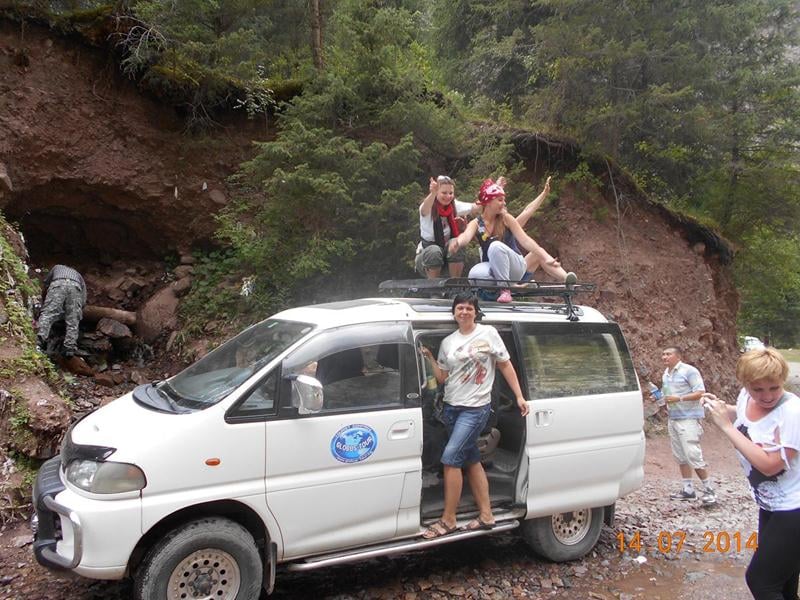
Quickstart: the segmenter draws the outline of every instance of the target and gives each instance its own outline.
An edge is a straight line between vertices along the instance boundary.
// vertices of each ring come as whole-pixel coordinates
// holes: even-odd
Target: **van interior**
[[[510,509],[515,503],[518,473],[526,436],[525,419],[521,417],[514,395],[499,370],[495,377],[491,399],[492,413],[478,443],[484,468],[488,479],[492,509]],[[422,360],[424,369],[421,373],[423,420],[422,491],[421,511],[423,520],[438,518],[443,510],[444,485],[440,457],[449,437],[441,418],[441,410],[444,391],[442,384],[431,390],[426,384],[430,374],[427,361]],[[523,389],[525,390],[524,373],[520,366],[511,329],[497,328],[507,348]],[[417,342],[429,348],[434,356],[438,355],[440,343],[451,331],[425,332],[418,336]],[[465,515],[476,512],[476,507],[466,476],[458,512]]]

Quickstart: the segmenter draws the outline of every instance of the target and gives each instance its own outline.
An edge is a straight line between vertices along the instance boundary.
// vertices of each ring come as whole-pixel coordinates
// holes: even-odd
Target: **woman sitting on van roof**
[[[431,178],[429,184],[429,193],[419,206],[420,232],[420,239],[415,260],[415,268],[422,275],[430,279],[439,277],[446,266],[450,277],[460,277],[464,269],[465,250],[448,251],[448,242],[459,235],[463,228],[463,221],[460,217],[477,211],[476,205],[455,199],[455,181],[447,176],[440,176],[435,179]]]
[[[450,253],[460,252],[477,234],[481,249],[482,262],[474,266],[469,273],[469,279],[477,279],[521,282],[528,271],[533,273],[540,267],[555,279],[568,285],[574,285],[577,279],[574,273],[565,271],[557,260],[525,233],[517,219],[507,212],[505,196],[501,178],[497,183],[490,179],[485,180],[480,190],[477,203],[481,208],[480,216],[468,224],[464,232],[450,242]],[[503,289],[497,301],[506,303],[512,301],[510,289]],[[520,247],[528,252],[523,257]]]

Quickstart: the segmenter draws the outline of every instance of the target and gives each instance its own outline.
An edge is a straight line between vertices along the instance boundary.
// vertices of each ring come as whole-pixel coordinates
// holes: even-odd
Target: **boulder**
[[[127,326],[120,322],[110,318],[104,317],[97,323],[96,330],[113,339],[131,337],[132,333],[130,329]]]
[[[152,344],[162,333],[174,330],[178,323],[177,312],[179,300],[171,287],[164,287],[139,308],[136,314],[136,331],[145,343]]]
[[[107,387],[115,387],[116,383],[113,376],[113,374],[107,371],[102,373],[97,373],[94,375],[94,379],[97,384]]]
[[[70,422],[71,412],[64,399],[54,392],[38,377],[28,377],[12,387],[10,393],[14,417],[9,424],[8,444],[24,455],[41,460],[50,458],[57,453],[60,440]]]
[[[194,267],[191,265],[180,265],[174,269],[173,272],[176,278],[180,280],[188,276],[192,275],[194,271]]]
[[[191,289],[192,283],[192,276],[187,276],[173,282],[171,286],[176,296],[181,297],[185,295]]]

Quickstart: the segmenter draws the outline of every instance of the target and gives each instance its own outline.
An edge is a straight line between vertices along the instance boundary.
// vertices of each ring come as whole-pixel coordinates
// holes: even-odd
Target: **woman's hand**
[[[715,426],[722,430],[728,427],[732,427],[732,423],[729,414],[729,406],[723,401],[718,399],[715,395],[708,393],[704,393],[701,397],[701,402]]]
[[[527,402],[524,397],[520,396],[516,400],[521,413],[521,416],[526,417],[529,413],[529,406]]]
[[[435,195],[438,191],[438,185],[437,180],[432,177],[431,176],[429,183],[429,193]]]
[[[550,193],[551,187],[550,182],[551,184],[551,176],[548,176],[544,185],[541,195],[545,197]]]
[[[433,356],[429,348],[426,347],[420,344],[419,348],[420,354],[426,359],[432,362],[434,361]]]

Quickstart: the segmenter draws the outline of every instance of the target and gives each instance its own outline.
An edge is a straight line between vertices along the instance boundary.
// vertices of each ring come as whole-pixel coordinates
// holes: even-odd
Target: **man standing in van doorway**
[[[669,419],[668,426],[672,452],[679,465],[683,486],[681,490],[671,495],[671,499],[692,500],[697,497],[692,481],[692,469],[696,472],[703,486],[700,496],[703,505],[712,505],[716,503],[715,494],[710,484],[708,473],[703,457],[700,441],[703,431],[701,420],[704,416],[704,410],[700,401],[702,395],[705,391],[704,382],[697,368],[681,361],[681,349],[672,345],[662,351],[662,361],[666,368],[662,377],[662,392],[666,401]]]

